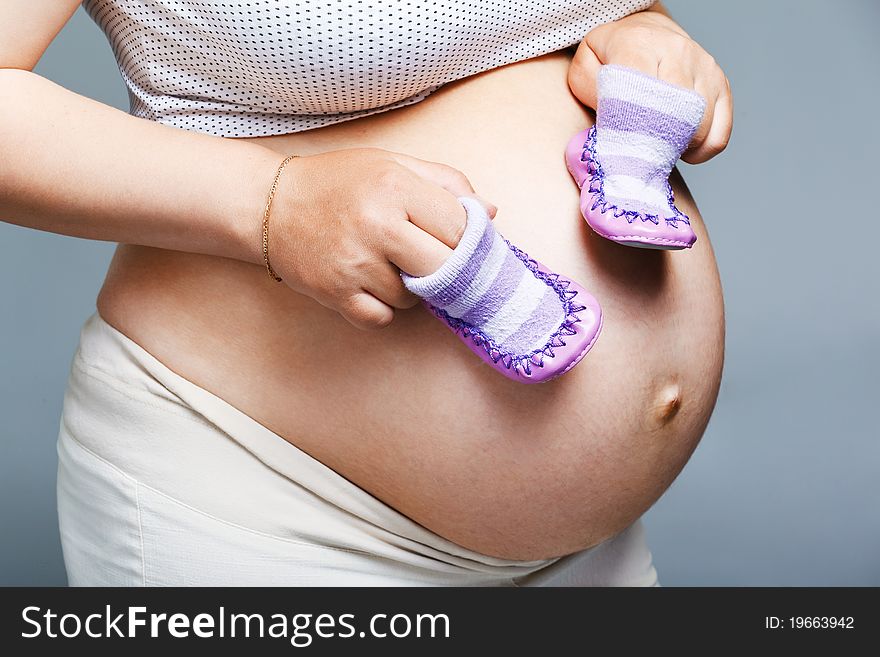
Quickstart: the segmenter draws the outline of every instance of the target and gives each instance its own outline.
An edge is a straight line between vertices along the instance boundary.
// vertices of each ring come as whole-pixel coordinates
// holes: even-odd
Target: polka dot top
[[[302,131],[417,103],[444,84],[488,69],[531,58],[578,43],[590,29],[652,5],[654,0],[231,0],[85,0],[82,4],[109,39],[130,94],[131,114],[172,126],[226,137],[253,137]]]

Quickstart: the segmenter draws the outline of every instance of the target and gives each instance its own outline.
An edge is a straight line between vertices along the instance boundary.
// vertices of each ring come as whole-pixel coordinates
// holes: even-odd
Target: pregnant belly
[[[229,260],[129,246],[120,247],[98,301],[103,317],[180,375],[213,392],[385,502],[439,534],[470,549],[515,560],[558,556],[595,544],[629,525],[659,497],[685,464],[703,432],[715,401],[722,367],[723,307],[716,266],[703,223],[695,219],[698,241],[693,251],[674,253],[629,249],[592,235],[578,213],[578,191],[564,167],[563,152],[568,138],[591,120],[566,87],[567,53],[558,53],[488,72],[447,86],[417,105],[318,130],[261,140],[269,148],[302,154],[359,146],[374,146],[451,164],[466,173],[479,193],[499,206],[496,225],[506,237],[549,266],[578,280],[598,298],[605,311],[605,329],[593,350],[579,366],[555,382],[529,387],[507,380],[482,365],[444,326],[420,307],[399,313],[390,328],[363,333],[311,300],[270,282],[261,268]],[[675,188],[683,210],[696,216],[692,201],[679,179]]]

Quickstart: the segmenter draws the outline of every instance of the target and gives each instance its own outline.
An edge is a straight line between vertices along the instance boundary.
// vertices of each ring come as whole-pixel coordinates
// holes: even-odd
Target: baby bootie
[[[551,271],[497,234],[484,208],[478,201],[468,197],[458,197],[467,212],[467,227],[449,259],[435,272],[422,278],[401,273],[406,288],[423,299],[428,308],[488,365],[506,377],[524,383],[537,383],[552,379],[570,370],[585,356],[595,342],[601,329],[602,315],[598,302],[578,284]]]
[[[667,179],[673,167],[690,142],[703,117],[706,102],[699,94],[628,68],[608,65],[601,67],[598,76],[598,103],[595,126],[574,136],[566,148],[566,165],[581,190],[581,212],[593,230],[607,239],[631,246],[662,249],[681,249],[691,247],[696,239],[688,217],[675,206],[673,192]]]

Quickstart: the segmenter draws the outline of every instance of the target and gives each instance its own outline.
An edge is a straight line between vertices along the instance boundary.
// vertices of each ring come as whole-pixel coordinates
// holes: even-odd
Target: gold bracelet
[[[269,221],[271,208],[281,175],[287,164],[298,155],[288,155],[281,163],[278,168],[270,190],[264,212],[262,226],[262,249],[265,266],[268,274],[270,278],[277,282],[281,282],[282,278],[278,276],[270,264],[269,253]]]

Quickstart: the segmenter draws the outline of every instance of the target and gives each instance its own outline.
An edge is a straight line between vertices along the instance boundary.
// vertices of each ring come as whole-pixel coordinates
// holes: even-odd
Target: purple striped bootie
[[[525,383],[543,382],[567,372],[583,358],[595,342],[601,329],[602,315],[598,302],[578,284],[550,271],[497,233],[484,208],[478,201],[468,197],[458,197],[467,212],[467,224],[464,234],[452,254],[439,270],[427,276],[415,277],[401,273],[406,288],[423,299],[430,310],[440,319],[474,352],[493,368],[509,378]]]
[[[595,126],[574,136],[566,150],[567,167],[581,189],[581,212],[592,229],[603,237],[626,245],[646,248],[679,249],[691,247],[696,239],[688,217],[677,208],[668,178],[674,165],[689,144],[701,122],[705,108],[705,99],[694,91],[676,86],[634,70],[606,64],[600,68],[598,76],[598,103]]]

